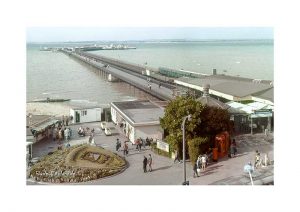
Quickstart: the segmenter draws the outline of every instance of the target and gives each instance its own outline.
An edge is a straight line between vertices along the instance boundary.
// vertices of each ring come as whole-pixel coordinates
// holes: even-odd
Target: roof
[[[215,107],[227,110],[230,106],[220,101],[209,96],[203,96],[197,99],[197,100],[201,102],[203,104],[201,105],[206,105],[211,107]]]
[[[245,112],[248,114],[254,113],[252,112],[256,109],[254,107],[240,103],[236,102],[228,102],[230,103],[226,103],[231,107]]]
[[[155,125],[159,124],[159,118],[164,116],[164,109],[153,103],[148,100],[142,100],[138,101],[132,101],[116,102],[112,102],[111,105],[122,114],[124,118],[134,126],[139,125]]]
[[[273,87],[267,90],[261,91],[257,93],[253,94],[253,96],[259,98],[268,100],[272,102],[274,102],[274,89]]]
[[[227,104],[220,101],[216,99],[209,96],[203,96],[197,99],[197,100],[201,102],[203,106],[204,105],[208,105],[207,106],[220,108],[226,110],[231,114],[245,114],[246,112],[232,107]]]
[[[259,95],[263,98],[266,96],[266,98],[273,98],[273,93],[265,91],[273,88],[272,81],[262,80],[258,80],[246,78],[237,77],[224,75],[212,75],[208,76],[205,76],[198,78],[191,79],[191,78],[182,77],[174,81],[180,85],[182,81],[186,86],[191,87],[198,90],[202,91],[204,85],[209,84],[211,93],[218,92],[229,95],[239,98],[250,96],[254,94]]]
[[[37,126],[33,127],[32,128],[33,131],[37,131],[38,132],[44,130],[48,127],[57,123],[61,121],[57,119],[50,119]]]
[[[101,107],[94,106],[96,107],[90,106],[78,106],[70,108],[73,110],[79,110],[94,109],[101,109]]]
[[[26,117],[26,126],[29,126],[29,121],[31,122],[30,125],[31,126],[39,125],[41,123],[49,119],[50,117],[51,119],[51,115],[31,115],[31,116],[30,118],[28,114]]]
[[[230,103],[226,103],[232,108],[237,109],[245,112],[248,114],[252,114],[257,112],[259,113],[256,114],[251,116],[256,117],[269,117],[269,116],[274,108],[273,106],[266,104],[258,102],[248,103],[250,104],[244,104],[236,102],[228,102]],[[266,112],[260,112],[258,111],[262,111],[260,110],[270,110]]]

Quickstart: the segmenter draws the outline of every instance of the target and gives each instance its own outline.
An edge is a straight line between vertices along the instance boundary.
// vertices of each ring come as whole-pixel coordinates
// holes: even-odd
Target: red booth
[[[221,133],[216,135],[215,140],[215,147],[218,154],[218,158],[221,158],[228,155],[229,148],[230,144],[230,137],[228,132],[226,131],[225,131]]]

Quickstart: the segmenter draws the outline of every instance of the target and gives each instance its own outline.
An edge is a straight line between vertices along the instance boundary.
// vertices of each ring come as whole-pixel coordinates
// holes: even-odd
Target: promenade
[[[129,144],[129,154],[125,158],[128,163],[128,168],[123,172],[117,175],[92,181],[76,184],[85,185],[181,185],[183,181],[183,163],[174,163],[172,159],[157,155],[150,150],[150,147],[142,148],[141,152],[137,151],[134,145]],[[255,152],[257,149],[262,153],[268,153],[270,160],[273,160],[273,138],[272,134],[267,137],[262,134],[257,134],[253,135],[244,135],[236,137],[238,152],[236,158],[230,158],[226,157],[215,163],[210,163],[205,171],[200,173],[200,177],[193,178],[193,172],[191,164],[187,162],[186,170],[187,178],[191,185],[245,185],[250,184],[250,179],[243,171],[243,166],[250,161],[254,164]],[[109,150],[115,152],[116,139],[119,138],[123,144],[125,137],[117,127],[120,133],[118,135],[106,136],[100,128],[100,122],[77,125],[70,126],[73,132],[73,136],[70,142],[71,146],[88,141],[88,137],[77,137],[77,128],[81,126],[95,129],[95,144]],[[33,145],[33,157],[40,157],[57,148],[57,143],[52,141],[42,141]],[[258,169],[254,174],[254,181],[258,184],[265,183],[261,179],[273,177],[274,165]],[[152,172],[143,173],[142,165],[143,157],[151,154],[153,159]],[[27,178],[27,185],[40,185],[49,183],[39,183]],[[116,153],[123,157],[123,152],[120,151]]]

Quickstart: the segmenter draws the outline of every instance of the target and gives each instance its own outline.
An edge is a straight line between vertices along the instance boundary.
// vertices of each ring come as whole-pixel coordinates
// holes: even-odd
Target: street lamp
[[[190,182],[186,181],[186,170],[185,155],[185,123],[188,118],[188,121],[191,121],[191,115],[188,115],[184,117],[183,120],[181,128],[182,128],[183,134],[183,159],[184,179],[183,185],[189,185],[189,183]]]
[[[244,172],[249,174],[249,176],[251,181],[252,187],[254,185],[251,173],[253,173],[253,167],[250,161],[249,163],[244,166]]]

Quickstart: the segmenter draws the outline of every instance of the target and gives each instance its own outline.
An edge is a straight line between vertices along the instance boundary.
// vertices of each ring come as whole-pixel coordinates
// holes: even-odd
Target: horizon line
[[[241,38],[237,39],[233,38],[225,38],[227,39],[221,38],[217,38],[213,39],[144,39],[138,40],[140,39],[126,40],[86,40],[68,41],[26,41],[27,44],[34,43],[74,43],[81,42],[79,43],[90,42],[143,42],[160,41],[179,42],[188,42],[192,41],[196,42],[215,41],[247,41],[254,40],[252,41],[259,40],[270,40],[274,41],[274,38]]]

